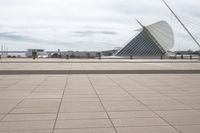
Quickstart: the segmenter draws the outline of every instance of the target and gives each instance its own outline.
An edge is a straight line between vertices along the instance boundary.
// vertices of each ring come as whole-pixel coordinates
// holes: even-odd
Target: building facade
[[[154,24],[147,26],[140,25],[142,26],[142,28],[138,35],[131,40],[127,45],[118,51],[115,55],[118,56],[159,56],[166,55],[169,49],[171,49],[174,45],[174,35],[173,31],[171,27],[168,23],[164,21],[161,21]]]

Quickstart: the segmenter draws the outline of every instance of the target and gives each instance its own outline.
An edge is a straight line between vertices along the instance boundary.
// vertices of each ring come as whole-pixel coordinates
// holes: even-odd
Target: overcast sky
[[[198,48],[194,42],[188,36],[163,3],[162,0],[86,0],[0,0],[0,45],[5,45],[10,50],[25,50],[31,48],[42,48],[48,50],[55,50],[59,49],[64,50],[105,50],[123,46],[136,34],[136,30],[140,28],[140,27],[135,20],[135,18],[139,19],[145,26],[161,20],[167,21],[174,29],[176,42],[174,48],[171,50],[185,50],[189,49],[198,50]],[[197,29],[200,25],[198,22],[200,22],[200,0],[166,0],[173,9],[181,18],[186,25],[192,31],[196,38],[200,41],[199,37],[200,33]]]

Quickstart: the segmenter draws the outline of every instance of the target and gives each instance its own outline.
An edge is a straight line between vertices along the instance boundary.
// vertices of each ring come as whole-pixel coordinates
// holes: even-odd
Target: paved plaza
[[[200,73],[194,74],[143,74],[64,74],[60,75],[54,74],[32,74],[18,75],[20,74],[6,75],[0,75],[0,133],[200,133]],[[126,61],[125,63],[121,62],[106,63],[102,62],[73,62],[69,63],[61,62],[37,63],[31,62],[27,63],[23,62],[14,62],[10,61],[6,63],[0,63],[0,70],[69,70],[86,70],[151,70],[180,70],[200,70],[200,63],[197,61],[172,63],[168,62],[157,62],[151,63],[139,62],[135,63]]]
[[[87,60],[76,60],[56,59],[40,59],[36,60],[28,59],[2,59],[4,60],[0,60],[0,70],[200,70],[200,61],[198,60],[122,60],[124,59],[119,60],[115,59],[109,60],[108,59],[102,60],[95,59]]]

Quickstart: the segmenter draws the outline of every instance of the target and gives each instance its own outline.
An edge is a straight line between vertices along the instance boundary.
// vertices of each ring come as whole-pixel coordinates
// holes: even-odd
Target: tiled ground
[[[85,133],[181,133],[200,133],[200,128],[200,75],[172,75],[168,74],[164,75],[159,74],[155,75],[149,75],[147,75],[11,75],[2,75],[0,78],[0,133]]]

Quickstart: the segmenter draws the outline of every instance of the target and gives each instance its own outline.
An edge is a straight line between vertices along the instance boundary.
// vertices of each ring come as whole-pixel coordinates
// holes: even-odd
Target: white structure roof
[[[158,22],[154,24],[150,25],[146,27],[151,34],[162,47],[165,51],[166,51],[174,47],[174,35],[173,31],[171,27],[168,23],[164,21],[159,21],[161,22]]]

